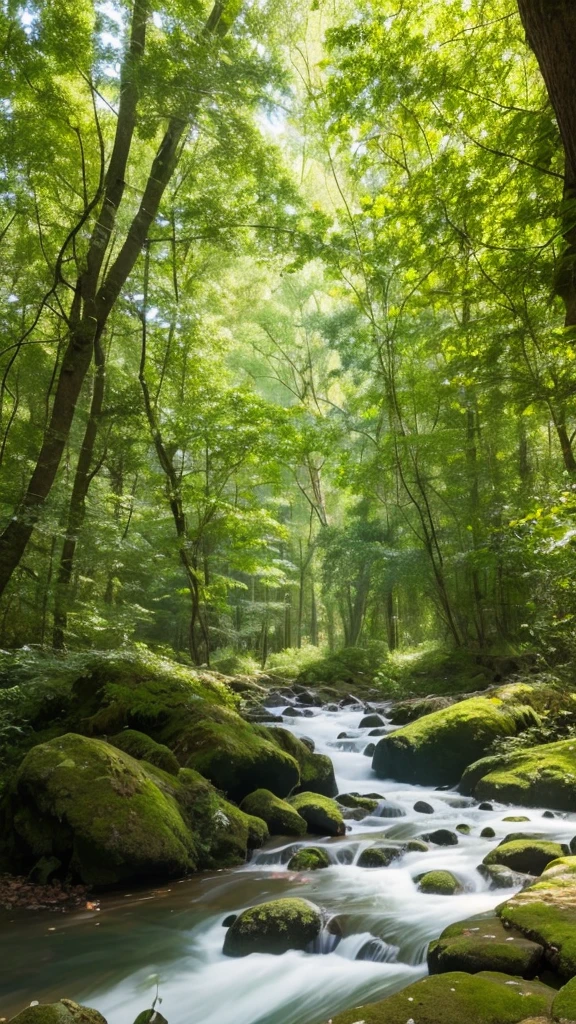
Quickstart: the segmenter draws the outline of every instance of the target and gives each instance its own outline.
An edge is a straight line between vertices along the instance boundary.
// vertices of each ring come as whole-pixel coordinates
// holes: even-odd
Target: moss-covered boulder
[[[530,839],[518,839],[511,841],[505,841],[486,855],[482,863],[488,866],[498,864],[524,874],[540,875],[550,863],[569,851],[566,847],[554,842]]]
[[[544,946],[546,964],[562,977],[568,980],[576,975],[576,858],[566,858],[564,863],[553,862],[536,882],[498,907],[496,911],[503,922],[518,929],[522,934]]]
[[[332,1019],[332,1024],[399,1024],[462,1024],[519,1024],[528,1017],[548,1017],[551,1004],[555,994],[554,990],[536,981],[524,981],[501,973],[483,972],[474,975],[457,972],[428,976],[379,1002],[355,1008],[336,1015]]]
[[[423,717],[384,737],[377,744],[373,759],[373,769],[379,777],[396,779],[405,782],[437,785],[457,783],[466,767],[476,760],[484,756],[494,740],[500,737],[513,736],[529,726],[539,724],[539,717],[532,708],[495,697],[475,697]]]
[[[274,742],[270,735],[274,731],[261,726],[252,726],[231,709],[204,706],[185,720],[172,720],[161,729],[158,738],[172,749],[181,764],[198,771],[237,803],[265,783],[267,788],[280,797],[285,796],[301,783],[298,761]]]
[[[158,743],[145,734],[135,730],[127,729],[107,741],[114,746],[138,760],[144,760],[170,774],[177,775],[180,768],[177,758],[167,746]]]
[[[418,886],[420,891],[427,894],[446,895],[453,895],[461,893],[463,890],[462,886],[458,879],[450,872],[445,870],[434,870],[426,873],[419,879]]]
[[[58,1002],[47,1004],[38,1003],[27,1007],[10,1020],[16,1024],[106,1024],[105,1018],[96,1010],[76,1003],[68,999],[62,999]]]
[[[244,911],[238,916],[226,933],[223,950],[225,955],[237,957],[245,956],[251,953],[266,953],[279,955],[289,950],[304,950],[318,937],[322,928],[322,914],[319,908],[309,901],[298,898],[284,898],[264,903]]]
[[[111,885],[131,879],[179,875],[204,866],[230,866],[244,861],[248,847],[262,841],[268,833],[265,824],[226,802],[202,776],[188,769],[182,769],[176,777],[135,758],[103,741],[70,733],[32,748],[22,762],[3,810],[4,850],[14,870],[29,871],[42,857],[59,859],[63,872],[68,871],[90,885]]]
[[[554,1000],[552,1006],[552,1017],[555,1024],[573,1024],[576,1020],[576,978],[573,978],[559,991]]]
[[[479,799],[489,798],[530,807],[547,806],[562,811],[576,811],[576,741],[568,739],[503,755],[482,758],[469,766],[463,775],[459,787],[461,792]]]
[[[494,889],[509,889],[516,888],[520,889],[525,887],[533,882],[533,876],[529,874],[517,872],[509,868],[499,864],[480,864],[477,869],[480,874],[490,882],[490,887]]]
[[[288,869],[296,871],[308,871],[317,870],[329,867],[331,862],[325,849],[318,847],[306,847],[300,849],[293,855],[288,864]]]
[[[542,963],[544,950],[540,944],[530,941],[515,929],[507,929],[495,914],[465,920],[449,926],[443,931],[439,939],[431,943],[428,950],[428,966],[431,974],[459,971],[474,974],[484,971],[494,971],[530,979],[539,973]]]
[[[394,704],[388,712],[388,716],[391,722],[396,725],[404,725],[416,720],[424,716],[446,708],[455,703],[455,698],[440,696],[428,696],[430,697],[408,699]]]
[[[389,845],[378,844],[367,848],[361,851],[356,862],[358,867],[367,868],[375,868],[386,867],[401,856],[404,851],[402,847]]]
[[[289,803],[307,823],[307,831],[312,834],[337,836],[345,834],[345,823],[337,803],[333,800],[316,793],[304,792],[290,798]]]
[[[241,810],[266,822],[271,835],[302,836],[307,832],[307,823],[288,802],[277,797],[267,789],[259,789],[248,795],[240,804]]]
[[[305,742],[295,736],[289,731],[282,728],[266,729],[266,735],[286,753],[294,758],[299,765],[300,775],[300,782],[294,791],[307,792],[316,792],[328,797],[334,797],[337,792],[337,787],[332,760],[328,755],[313,752]]]

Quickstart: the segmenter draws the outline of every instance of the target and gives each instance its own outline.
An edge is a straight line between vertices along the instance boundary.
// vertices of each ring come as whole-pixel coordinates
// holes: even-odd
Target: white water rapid
[[[87,914],[63,922],[50,920],[52,936],[38,929],[12,936],[13,961],[27,949],[38,967],[36,990],[28,976],[13,981],[14,993],[25,990],[29,999],[68,996],[97,1007],[111,1024],[127,1024],[150,1003],[156,976],[163,1001],[159,1008],[171,1024],[317,1024],[341,1010],[388,994],[424,976],[427,944],[450,923],[493,909],[515,890],[492,889],[476,869],[488,851],[509,832],[527,829],[566,842],[576,833],[575,815],[542,816],[544,810],[525,810],[494,804],[492,811],[480,810],[476,802],[454,792],[377,780],[371,769],[371,759],[362,753],[368,743],[379,739],[358,728],[364,709],[331,711],[313,708],[310,717],[278,719],[298,736],[312,738],[317,752],[329,754],[334,763],[339,793],[378,793],[387,798],[377,814],[350,825],[346,838],[271,843],[243,868],[202,876],[189,882],[171,884],[162,891],[119,898],[95,920]],[[255,903],[288,895],[306,896],[340,919],[344,937],[330,953],[289,952],[281,956],[254,954],[238,960],[222,956],[225,917]],[[439,828],[454,830],[459,823],[471,826],[470,835],[459,834],[458,846],[432,846],[428,853],[411,852],[384,868],[362,868],[355,865],[360,851],[380,838],[405,840]],[[453,871],[466,890],[459,896],[422,895],[412,878],[436,867]],[[303,845],[324,845],[331,859],[330,868],[301,874],[286,871],[290,854]],[[525,814],[531,821],[518,825],[502,820],[517,813]],[[413,810],[417,799],[432,805],[432,815]],[[492,840],[479,837],[484,826],[492,826],[497,836]],[[8,936],[0,951],[8,955]],[[352,738],[337,740],[342,731]]]

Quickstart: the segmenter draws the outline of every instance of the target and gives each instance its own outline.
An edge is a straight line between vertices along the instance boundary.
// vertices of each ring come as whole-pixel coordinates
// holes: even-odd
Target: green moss
[[[459,881],[451,872],[443,870],[434,870],[423,875],[420,880],[418,886],[421,892],[428,894],[449,895],[454,895],[462,892],[462,887]]]
[[[303,792],[289,799],[289,803],[307,823],[307,831],[312,834],[337,836],[345,834],[345,825],[340,809],[335,801],[319,794]]]
[[[63,999],[56,1003],[31,1005],[27,1007],[10,1020],[15,1024],[106,1024],[105,1019],[97,1010],[80,1005],[68,999]]]
[[[259,789],[248,795],[240,805],[242,810],[264,820],[267,824],[271,835],[289,835],[300,836],[305,834],[307,829],[306,822],[288,802],[282,800],[266,789]]]
[[[468,919],[449,926],[442,933],[439,939],[431,943],[428,952],[428,965],[431,975],[451,971],[462,971],[473,974],[488,970],[531,979],[540,971],[544,947],[527,939],[515,930],[506,929],[495,913]]]
[[[362,851],[359,856],[357,862],[357,867],[368,868],[375,868],[386,867],[401,856],[404,850],[400,847],[379,845],[375,845]]]
[[[530,821],[530,817],[519,815],[517,816],[508,816],[501,819],[505,822],[525,822]]]
[[[576,1019],[576,978],[574,978],[559,991],[554,1000],[552,1006],[552,1012],[553,1020],[559,1024],[572,1024]]]
[[[184,718],[179,716],[170,719],[155,737],[173,750],[181,764],[196,769],[232,799],[238,802],[265,783],[268,789],[281,797],[287,795],[300,781],[299,767],[295,758],[283,750],[269,738],[269,730],[251,725],[230,709],[211,706],[202,703]]]
[[[290,949],[304,949],[319,935],[322,925],[322,916],[318,907],[306,900],[295,898],[287,898],[268,902],[244,911],[238,916],[226,934],[223,951],[228,956],[244,956],[254,952],[263,952],[279,955]]]
[[[337,803],[345,807],[362,809],[370,813],[376,809],[380,801],[377,799],[363,796],[355,793],[349,794],[338,794],[336,798]]]
[[[170,774],[177,775],[180,768],[179,764],[175,756],[167,746],[157,743],[146,734],[133,730],[127,729],[107,741],[114,746],[138,760],[144,760]]]
[[[546,806],[559,810],[576,811],[576,741],[569,739],[525,749],[507,755],[485,758],[471,765],[463,775],[460,785],[461,792],[479,799],[497,799],[503,802],[536,807]]]
[[[535,875],[541,874],[549,863],[562,856],[565,851],[561,845],[553,842],[528,839],[518,839],[512,841],[504,842],[486,855],[483,861],[485,865],[499,864],[519,872]]]
[[[332,761],[329,756],[312,752],[304,743],[288,730],[279,727],[268,729],[263,727],[261,731],[269,739],[297,761],[300,771],[300,782],[295,791],[308,792],[316,792],[328,797],[336,796],[337,788]]]
[[[547,964],[563,978],[569,979],[576,975],[576,875],[571,864],[564,872],[558,873],[556,864],[543,874],[539,880],[497,908],[497,913],[503,921],[518,928],[523,934],[544,946]]]
[[[377,775],[382,778],[390,777],[410,783],[451,784],[457,783],[465,768],[486,753],[491,743],[498,737],[515,735],[523,729],[540,721],[532,708],[514,703],[506,703],[500,699],[479,697],[466,700],[423,717],[381,739],[374,752],[373,767]]]
[[[322,869],[330,866],[330,860],[327,853],[323,848],[317,847],[307,847],[297,851],[288,863],[288,869],[295,871],[305,871]]]
[[[555,992],[539,982],[522,981],[504,974],[485,972],[472,975],[458,972],[430,976],[377,1003],[346,1011],[333,1017],[333,1024],[359,1024],[360,1020],[368,1024],[407,1024],[411,1020],[419,1024],[517,1024],[529,1017],[547,1016]]]
[[[31,749],[18,771],[6,810],[5,831],[11,864],[15,870],[29,870],[39,859],[57,857],[68,870],[88,884],[104,886],[132,879],[184,874],[199,867],[231,866],[245,861],[248,847],[264,841],[267,836],[266,824],[228,804],[200,774],[183,768],[176,777],[135,758],[103,741],[70,733]]]

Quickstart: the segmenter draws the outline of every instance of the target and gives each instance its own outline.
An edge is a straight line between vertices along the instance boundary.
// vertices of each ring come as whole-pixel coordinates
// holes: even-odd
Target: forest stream
[[[111,1024],[123,1024],[152,1002],[158,982],[162,1012],[171,1024],[305,1024],[324,1021],[339,1010],[387,995],[426,975],[426,946],[449,924],[490,911],[513,894],[513,889],[493,889],[476,869],[488,851],[516,828],[534,829],[549,838],[569,842],[576,830],[576,814],[543,818],[543,811],[492,804],[493,810],[481,810],[477,802],[455,792],[378,780],[364,751],[371,738],[359,725],[364,708],[342,710],[310,709],[308,717],[278,719],[296,735],[313,739],[317,751],[332,756],[339,793],[377,793],[385,797],[375,814],[358,821],[346,821],[350,831],[343,838],[269,843],[242,868],[202,874],[151,890],[121,892],[101,898],[100,909],[67,915],[6,913],[0,935],[0,957],[5,971],[0,1015],[8,1017],[35,999],[48,1002],[66,996],[99,1009]],[[279,956],[256,954],[238,959],[223,956],[224,918],[250,905],[282,896],[306,896],[338,918],[343,936],[340,940],[326,930],[314,952],[289,952]],[[363,868],[356,865],[361,851],[378,839],[408,840],[439,828],[454,829],[459,825],[470,825],[470,834],[459,834],[458,846],[432,846],[428,852],[409,852],[386,868]],[[419,892],[413,878],[430,869],[452,870],[466,890],[461,895],[427,895]],[[287,871],[287,862],[298,847],[322,844],[329,853],[331,867],[301,874]],[[531,824],[516,825],[502,819],[525,813]],[[417,800],[426,800],[434,813],[419,813],[413,809]],[[486,825],[495,829],[494,840],[479,837]]]

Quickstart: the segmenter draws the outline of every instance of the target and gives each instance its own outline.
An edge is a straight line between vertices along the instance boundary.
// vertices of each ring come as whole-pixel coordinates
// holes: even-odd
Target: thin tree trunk
[[[70,337],[58,376],[51,413],[37,462],[21,505],[0,536],[0,596],[2,595],[21,559],[54,482],[71,428],[77,403],[91,361],[95,338],[102,334],[110,314],[135,264],[158,212],[163,195],[176,167],[181,143],[191,117],[196,114],[200,101],[183,116],[171,118],[152,164],[139,208],[126,231],[124,242],[100,285],[100,276],[125,188],[126,170],[134,132],[139,94],[138,65],[144,52],[147,23],[150,11],[148,0],[134,0],[130,41],[121,72],[121,94],[114,145],[105,181],[102,205],[88,248],[85,271],[78,280],[70,318]],[[218,0],[205,25],[203,36],[225,35],[230,26],[223,4]],[[79,230],[90,211],[85,211]]]
[[[58,571],[53,618],[53,645],[55,649],[63,649],[65,645],[65,637],[70,596],[70,588],[78,539],[86,514],[86,500],[91,482],[95,474],[92,468],[94,449],[103,405],[105,386],[105,356],[100,336],[95,341],[95,374],[90,412],[78,460],[69,507],[66,531]]]

